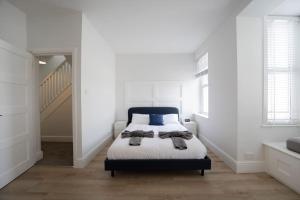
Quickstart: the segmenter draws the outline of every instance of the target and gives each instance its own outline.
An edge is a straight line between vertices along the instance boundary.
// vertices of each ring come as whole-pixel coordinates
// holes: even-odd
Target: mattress
[[[107,158],[111,160],[115,160],[142,159],[203,159],[207,155],[207,151],[206,147],[202,144],[200,140],[193,135],[193,138],[189,140],[185,140],[187,146],[187,150],[179,150],[174,148],[171,138],[164,139],[158,138],[158,131],[186,131],[186,128],[180,124],[170,124],[162,126],[156,126],[137,124],[130,124],[125,130],[131,131],[138,130],[142,130],[147,131],[154,130],[154,138],[143,138],[140,146],[129,146],[129,138],[121,138],[121,134],[117,137],[108,150],[107,154]]]

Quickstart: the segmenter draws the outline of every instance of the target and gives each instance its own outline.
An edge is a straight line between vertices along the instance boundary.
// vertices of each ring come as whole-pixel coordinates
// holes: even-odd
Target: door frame
[[[35,83],[34,91],[36,99],[34,100],[38,103],[35,104],[36,113],[37,117],[35,119],[35,127],[37,130],[37,145],[38,149],[37,154],[37,160],[42,159],[43,155],[41,148],[41,138],[40,125],[39,90],[39,65],[36,58],[37,56],[58,55],[72,55],[72,127],[73,149],[73,167],[77,168],[81,166],[79,166],[76,161],[80,159],[80,154],[81,140],[80,142],[81,136],[81,119],[80,114],[81,116],[80,107],[80,66],[78,56],[78,48],[44,48],[42,49],[31,49],[30,51],[34,57],[34,61],[33,72],[35,79],[34,81]]]

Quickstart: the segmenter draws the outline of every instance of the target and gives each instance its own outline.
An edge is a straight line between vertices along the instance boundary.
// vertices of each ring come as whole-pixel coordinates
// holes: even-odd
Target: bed
[[[121,134],[117,137],[108,150],[105,162],[105,170],[110,171],[113,178],[115,170],[127,171],[125,170],[201,170],[201,175],[204,176],[204,170],[208,170],[211,169],[211,161],[207,154],[206,148],[196,136],[189,140],[185,140],[188,148],[185,150],[179,150],[174,148],[171,139],[162,139],[158,137],[158,131],[170,131],[175,130],[184,131],[187,129],[180,124],[168,124],[161,126],[154,126],[142,124],[135,124],[131,123],[133,113],[142,114],[175,114],[179,115],[178,109],[174,107],[136,107],[128,109],[128,118],[127,127],[125,130],[131,131],[138,130],[142,130],[147,131],[151,130],[155,133],[153,138],[143,138],[141,146],[129,146],[128,144],[129,138],[121,138]]]

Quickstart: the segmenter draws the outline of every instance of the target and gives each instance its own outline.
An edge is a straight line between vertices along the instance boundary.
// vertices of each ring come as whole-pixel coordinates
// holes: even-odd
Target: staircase
[[[72,95],[72,66],[66,60],[61,64],[57,67],[55,71],[51,73],[42,80],[40,84],[40,103],[41,121],[45,120],[48,116],[52,114],[60,105]]]

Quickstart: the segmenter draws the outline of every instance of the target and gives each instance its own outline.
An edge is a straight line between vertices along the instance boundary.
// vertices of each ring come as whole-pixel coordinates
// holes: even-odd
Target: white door
[[[0,189],[33,165],[35,161],[35,139],[33,131],[32,92],[32,78],[30,77],[32,72],[32,56],[25,51],[17,48],[1,40],[0,41],[0,119]]]

